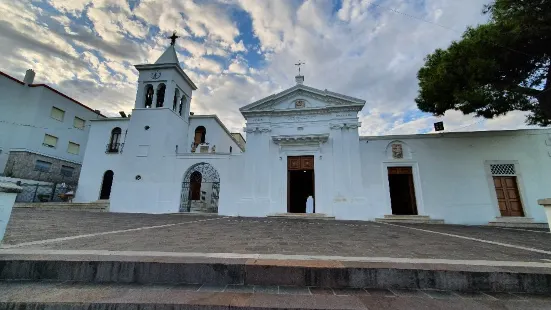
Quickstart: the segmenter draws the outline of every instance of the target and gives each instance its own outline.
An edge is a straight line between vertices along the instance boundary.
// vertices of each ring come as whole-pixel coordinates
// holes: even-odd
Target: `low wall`
[[[46,203],[15,203],[14,208],[17,209],[28,209],[51,210],[81,211],[100,212],[109,212],[109,202],[107,201],[105,202],[79,203],[48,202]]]

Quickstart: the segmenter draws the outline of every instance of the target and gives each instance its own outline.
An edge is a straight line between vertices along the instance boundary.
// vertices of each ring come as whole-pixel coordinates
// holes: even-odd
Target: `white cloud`
[[[217,113],[231,130],[240,130],[244,122],[237,109],[264,96],[294,85],[295,64],[299,59],[307,62],[303,69],[307,85],[365,99],[367,103],[361,114],[361,134],[370,135],[429,132],[435,120],[444,120],[447,131],[515,128],[524,127],[524,113],[515,112],[493,120],[479,120],[452,110],[440,119],[416,112],[415,99],[418,90],[416,74],[425,56],[436,48],[446,48],[467,26],[483,22],[488,18],[480,14],[483,4],[491,0],[426,0],[422,1],[388,0],[373,1],[357,0],[343,0],[341,8],[336,12],[332,1],[272,1],[238,0],[202,1],[190,0],[140,0],[132,8],[126,0],[47,0],[58,12],[45,11],[31,2],[9,0],[0,2],[0,66],[9,73],[20,73],[31,66],[37,70],[37,80],[50,83],[87,104],[113,114],[133,107],[137,73],[131,64],[154,62],[166,48],[168,35],[175,29],[180,37],[177,48],[183,67],[200,89],[193,96],[192,107],[196,113]],[[258,44],[250,42],[250,34],[239,33],[236,10],[249,15]],[[255,62],[245,58],[246,52],[259,54],[261,60]],[[82,16],[89,18],[92,25],[79,23]]]

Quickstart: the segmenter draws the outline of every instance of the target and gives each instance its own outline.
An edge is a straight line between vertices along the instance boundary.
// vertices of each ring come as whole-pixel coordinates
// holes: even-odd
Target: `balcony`
[[[107,154],[122,153],[124,143],[108,143],[106,147],[106,151],[105,151]]]

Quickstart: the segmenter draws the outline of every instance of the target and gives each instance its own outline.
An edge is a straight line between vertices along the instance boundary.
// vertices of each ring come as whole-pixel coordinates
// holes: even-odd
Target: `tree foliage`
[[[426,57],[424,66],[418,72],[420,90],[416,101],[420,110],[442,116],[447,110],[459,110],[466,114],[473,113],[478,116],[490,118],[515,110],[531,111],[526,122],[543,126],[551,125],[551,74],[550,70],[551,42],[551,0],[497,0],[484,8],[484,13],[490,16],[489,23],[466,29],[460,40],[452,43],[446,50],[438,49]]]

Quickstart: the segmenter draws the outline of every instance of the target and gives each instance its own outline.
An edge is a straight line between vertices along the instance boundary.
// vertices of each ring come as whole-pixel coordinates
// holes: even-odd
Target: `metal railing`
[[[110,143],[106,145],[106,150],[105,152],[109,154],[110,153],[122,153],[124,143]]]

